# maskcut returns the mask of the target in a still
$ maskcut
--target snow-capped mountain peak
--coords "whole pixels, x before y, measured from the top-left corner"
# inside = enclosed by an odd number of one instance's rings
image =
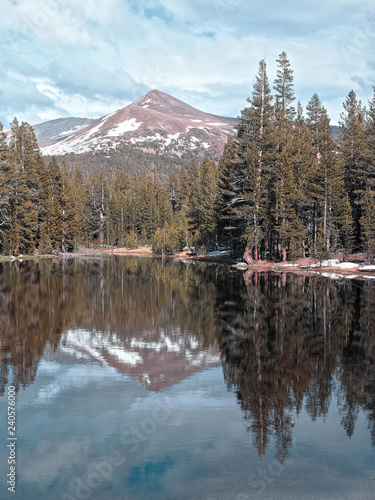
[[[46,155],[64,155],[68,153],[76,154],[102,152],[111,155],[115,150],[130,148],[135,148],[151,154],[163,154],[179,158],[186,153],[200,154],[218,158],[222,152],[229,133],[233,133],[236,120],[217,116],[205,113],[163,92],[157,90],[153,90],[130,105],[95,120],[87,120],[75,118],[56,120],[34,126],[42,153]]]

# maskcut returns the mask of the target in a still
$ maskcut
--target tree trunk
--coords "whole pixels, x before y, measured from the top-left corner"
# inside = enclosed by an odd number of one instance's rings
[[[252,249],[248,243],[246,246],[243,256],[243,260],[249,265],[251,265],[253,264],[252,253]]]

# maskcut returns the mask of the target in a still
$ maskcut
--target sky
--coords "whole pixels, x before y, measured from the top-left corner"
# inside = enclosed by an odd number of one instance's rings
[[[342,104],[352,88],[365,106],[372,97],[375,78],[375,5],[373,0],[304,0],[139,0],[0,0],[0,121],[7,128],[14,116],[33,125],[44,121],[69,116],[97,118],[126,106],[152,89],[158,89],[174,96],[203,111],[219,115],[236,117],[246,105],[246,98],[251,95],[260,60],[265,59],[271,85],[275,77],[276,60],[281,52],[286,52],[294,73],[296,99],[305,106],[316,92],[327,109],[333,125],[337,124],[343,111]]]

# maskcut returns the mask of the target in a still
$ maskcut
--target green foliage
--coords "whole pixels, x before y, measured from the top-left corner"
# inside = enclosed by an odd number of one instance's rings
[[[177,214],[171,219],[169,224],[157,229],[152,239],[152,249],[155,253],[163,255],[176,253],[182,251],[183,248],[189,244],[187,222],[186,224],[186,219]]]
[[[364,243],[364,248],[367,253],[369,261],[373,261],[375,257],[375,197],[374,192],[369,187],[364,195],[363,204],[363,213],[362,217],[360,221],[363,237]]]
[[[339,144],[341,161],[345,176],[345,185],[348,193],[354,220],[355,238],[355,242],[358,246],[361,242],[360,231],[360,221],[363,209],[362,204],[363,196],[367,188],[370,184],[370,168],[368,160],[369,154],[366,132],[365,111],[360,101],[357,100],[355,92],[351,90],[343,104],[344,111],[341,115],[340,132]]]
[[[134,230],[133,229],[130,233],[126,234],[125,239],[124,237],[123,245],[127,248],[132,249],[137,248],[138,244],[138,237]]]
[[[218,203],[219,191],[218,186],[219,178],[218,167],[215,161],[205,158],[202,163],[198,162],[192,162],[189,167],[189,175],[187,201],[188,207],[187,215],[190,229],[196,239],[199,234],[199,244],[204,244],[206,245],[215,244],[217,240],[217,229]]]

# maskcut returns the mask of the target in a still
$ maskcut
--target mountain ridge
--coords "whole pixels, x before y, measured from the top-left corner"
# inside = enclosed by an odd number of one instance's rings
[[[174,159],[179,163],[187,156],[207,156],[218,160],[222,153],[229,134],[234,132],[237,119],[224,117],[203,112],[176,98],[158,90],[152,90],[147,94],[139,98],[135,102],[95,120],[74,117],[54,120],[35,125],[34,129],[42,154],[46,156],[56,156],[92,154],[104,155],[108,158],[115,156],[119,150],[126,160],[127,152],[136,150],[151,156],[165,157],[169,160]]]

